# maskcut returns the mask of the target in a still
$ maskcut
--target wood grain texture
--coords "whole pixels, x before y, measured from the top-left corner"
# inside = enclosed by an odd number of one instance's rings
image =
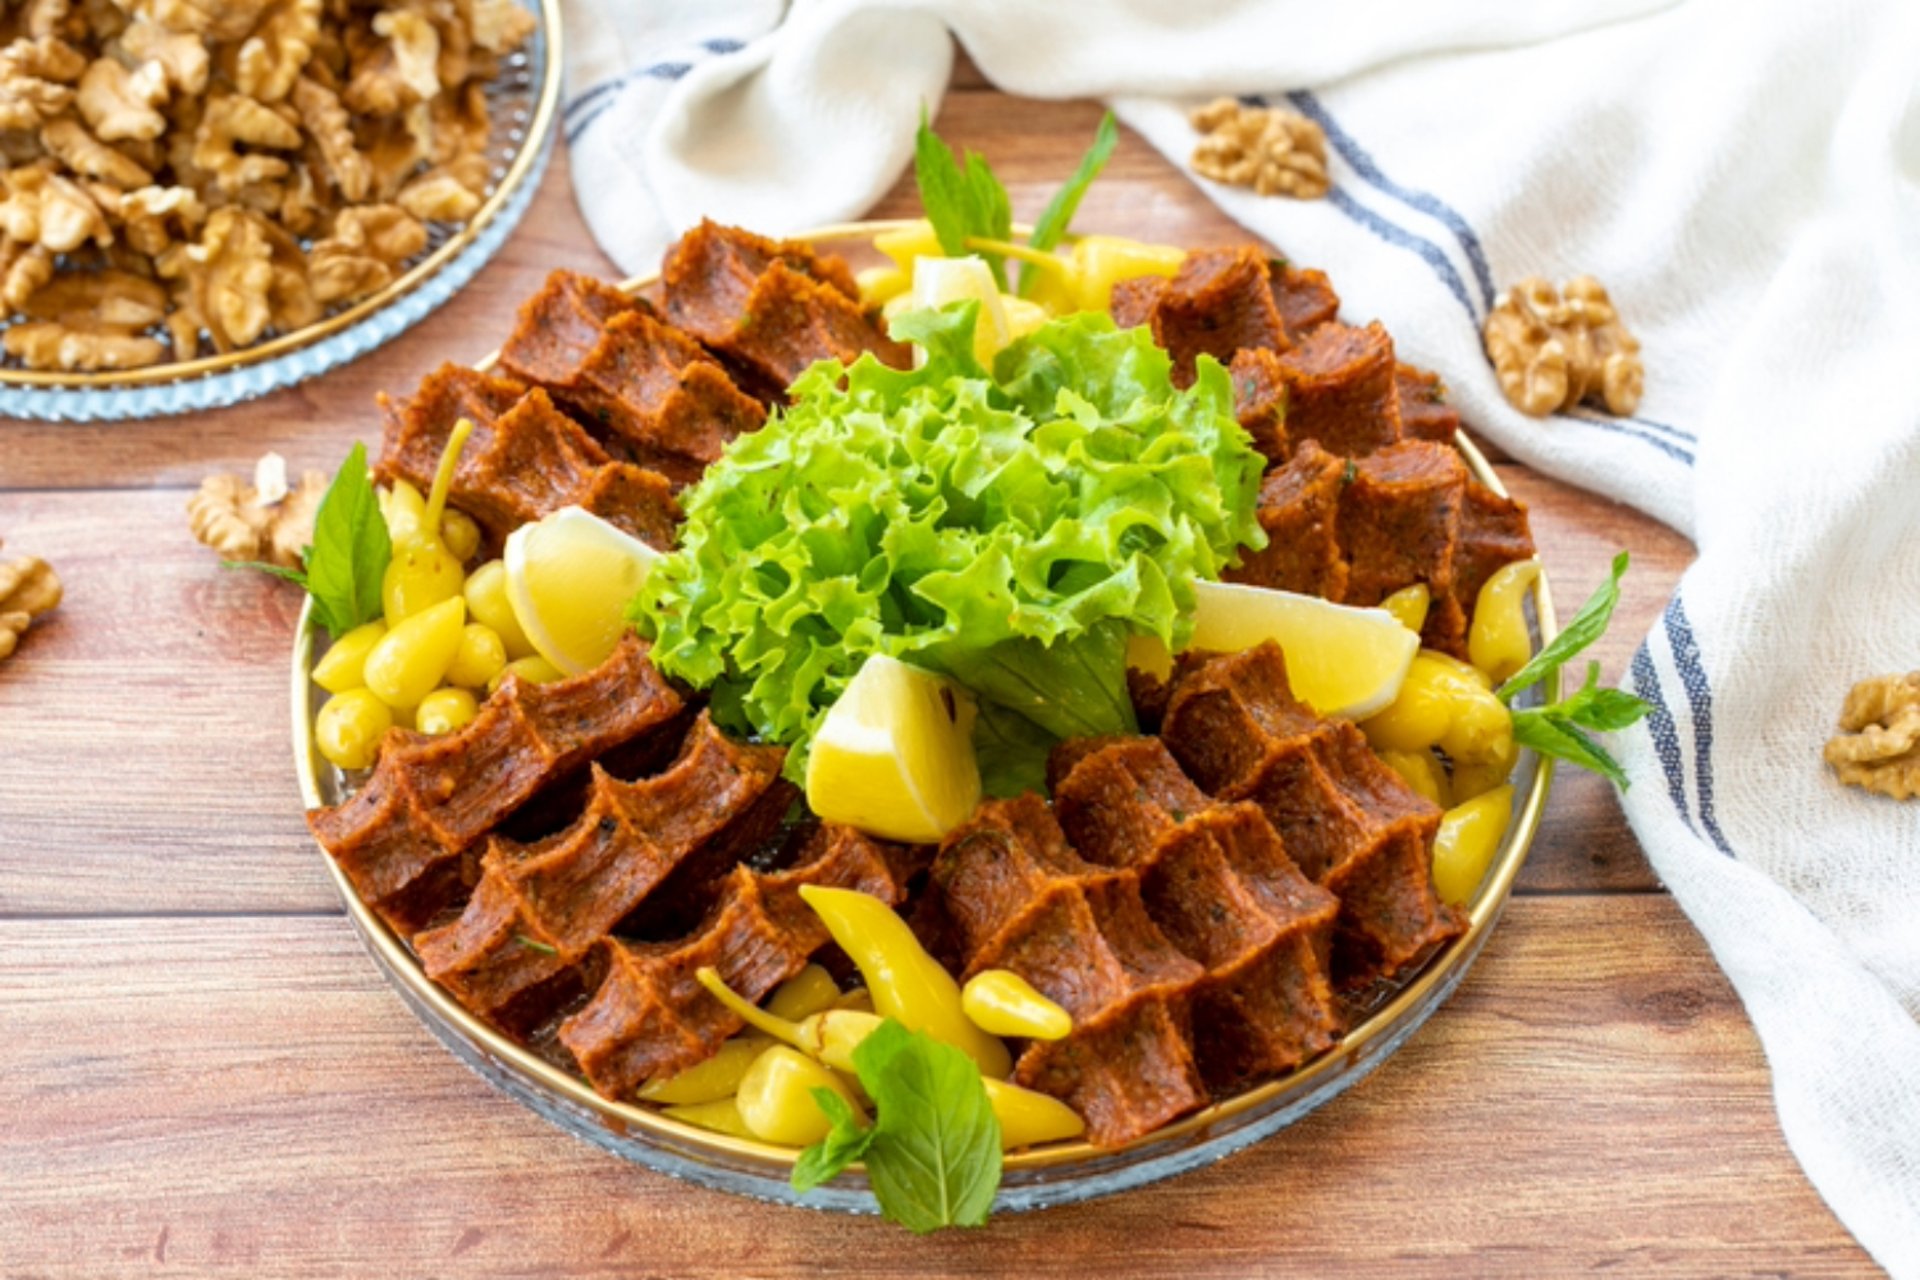
[[[343,920],[0,922],[0,987],[9,993],[9,1035],[0,1040],[0,1163],[4,1184],[6,1276],[85,1277],[166,1267],[185,1275],[907,1276],[1007,1272],[1031,1276],[1324,1274],[1535,1275],[1614,1267],[1627,1274],[1858,1273],[1857,1258],[1778,1142],[1763,1061],[1734,996],[1668,898],[1519,900],[1455,1000],[1375,1075],[1301,1124],[1209,1170],[1107,1201],[996,1221],[988,1230],[923,1242],[874,1222],[757,1205],[678,1184],[602,1155],[492,1093],[435,1044],[378,979]]]
[[[188,421],[66,426],[0,421],[0,537],[57,562],[69,597],[0,669],[0,1247],[4,1280],[156,1274],[270,1276],[1334,1275],[1556,1275],[1601,1268],[1634,1275],[1871,1274],[1870,1266],[1811,1190],[1778,1135],[1763,1058],[1733,994],[1648,867],[1603,783],[1563,774],[1517,896],[1478,967],[1450,1005],[1371,1079],[1297,1127],[1213,1169],[1104,1202],[995,1222],[989,1230],[922,1241],[871,1222],[759,1206],[650,1175],[574,1140],[482,1086],[415,1022],[354,942],[300,818],[285,717],[286,662],[297,597],[267,580],[219,569],[185,531],[185,494],[210,470],[245,470],[268,447],[300,466],[331,466],[352,439],[373,437],[375,389],[406,390],[441,360],[470,360],[497,344],[518,302],[554,265],[609,271],[584,229],[558,162],[520,232],[457,300],[384,349],[306,386]],[[1528,503],[1564,615],[1584,598],[1622,545],[1637,557],[1615,629],[1596,654],[1616,677],[1692,555],[1687,543],[1635,513],[1508,465],[1502,477]],[[1034,214],[1092,135],[1098,106],[1005,99],[964,60],[939,120],[947,137],[992,156],[1022,217]],[[1195,245],[1246,238],[1143,142],[1129,133],[1084,207],[1084,222]],[[905,182],[875,208],[877,217],[917,211]]]

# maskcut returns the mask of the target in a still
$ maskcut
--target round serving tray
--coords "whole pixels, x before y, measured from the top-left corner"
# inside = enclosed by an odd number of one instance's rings
[[[1516,770],[1514,810],[1508,832],[1468,909],[1469,927],[1405,983],[1382,993],[1338,1045],[1293,1072],[1245,1090],[1123,1147],[1102,1150],[1081,1142],[1051,1144],[1006,1155],[995,1211],[1038,1209],[1113,1194],[1212,1163],[1288,1126],[1357,1083],[1410,1037],[1459,985],[1492,932],[1541,821],[1554,763],[1524,751]],[[334,860],[320,854],[369,953],[404,1001],[449,1050],[489,1083],[574,1135],[658,1172],[760,1200],[857,1213],[879,1211],[858,1167],[802,1198],[788,1183],[795,1153],[787,1148],[726,1136],[682,1123],[644,1106],[611,1101],[597,1094],[582,1078],[554,1066],[476,1018],[428,978],[411,950],[359,897]],[[299,617],[292,658],[291,697],[294,758],[303,800],[308,808],[338,803],[346,795],[344,776],[317,754],[312,720],[325,695],[309,679],[316,641],[310,606]],[[858,247],[901,221],[833,225],[801,236],[818,244]],[[1533,589],[1535,649],[1558,631],[1544,570]],[[1499,477],[1471,441],[1461,434],[1455,444],[1473,475],[1505,497]],[[1557,698],[1557,675],[1531,696]],[[630,293],[654,282],[651,275],[624,282]],[[491,354],[474,366],[486,372],[495,360]]]
[[[154,417],[229,406],[306,380],[366,353],[402,333],[451,298],[494,256],[529,208],[549,160],[561,89],[563,51],[560,0],[521,0],[540,20],[524,47],[503,59],[499,75],[486,88],[492,126],[488,147],[494,161],[492,188],[465,226],[430,225],[428,248],[414,264],[382,289],[307,326],[236,351],[135,369],[88,373],[33,370],[0,365],[0,415],[50,421],[97,421]]]

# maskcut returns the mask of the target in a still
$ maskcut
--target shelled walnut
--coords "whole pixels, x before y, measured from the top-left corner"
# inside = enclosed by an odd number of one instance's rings
[[[1861,681],[1852,688],[1843,705],[1839,725],[1842,732],[1826,743],[1823,756],[1836,771],[1840,781],[1901,800],[1920,794],[1920,671],[1903,675],[1888,675]]]
[[[228,561],[262,561],[285,568],[300,568],[302,552],[312,541],[315,517],[330,480],[324,472],[311,470],[303,473],[296,487],[288,488],[284,458],[270,452],[261,459],[252,482],[232,474],[209,475],[187,505],[190,528],[196,538]]]
[[[1196,173],[1213,180],[1252,188],[1259,196],[1282,195],[1304,199],[1323,197],[1329,188],[1325,136],[1319,125],[1296,112],[1280,108],[1248,106],[1227,97],[1191,112],[1190,123],[1204,135],[1193,151],[1190,162]]]
[[[464,224],[481,207],[493,174],[486,86],[537,23],[515,0],[131,0],[44,0],[10,7],[0,29],[0,302],[19,318],[4,342],[8,356],[31,369],[96,370],[194,358],[207,340],[222,353],[310,324],[332,305],[361,298],[399,275],[427,246],[426,222]],[[138,317],[72,314],[73,282],[108,277],[147,281]],[[365,237],[368,218],[382,220],[383,238]],[[159,314],[148,316],[147,293],[162,299]],[[398,219],[406,253],[391,250]],[[66,289],[54,300],[36,300],[36,293]]]
[[[1578,276],[1558,290],[1541,277],[1527,277],[1497,296],[1484,328],[1484,342],[1506,399],[1522,412],[1539,418],[1587,400],[1617,416],[1631,415],[1638,407],[1645,383],[1640,343],[1626,328],[1604,287],[1590,276]]]
[[[35,619],[56,607],[63,597],[62,584],[52,568],[42,558],[28,557],[0,560],[0,659],[5,659],[14,653],[20,640]]]

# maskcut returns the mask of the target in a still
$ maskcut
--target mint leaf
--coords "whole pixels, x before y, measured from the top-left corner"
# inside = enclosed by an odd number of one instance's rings
[[[868,1178],[885,1217],[920,1235],[947,1226],[983,1225],[999,1183],[1001,1170],[1000,1129],[976,1064],[963,1052],[888,1019],[855,1048],[853,1058],[862,1086],[877,1105],[874,1135],[864,1154]]]
[[[391,557],[391,541],[379,507],[367,464],[365,446],[357,441],[326,491],[316,514],[314,541],[305,553],[305,586],[312,597],[317,620],[336,638],[381,613],[382,578]]]
[[[1630,784],[1618,762],[1595,741],[1549,708],[1525,708],[1513,712],[1513,729],[1515,741],[1522,746],[1530,748],[1542,755],[1557,758],[1601,774],[1623,790]]]
[[[1624,691],[1599,687],[1600,668],[1598,662],[1589,662],[1582,687],[1552,705],[1512,710],[1513,727],[1516,742],[1535,751],[1597,772],[1625,791],[1629,782],[1616,760],[1585,731],[1606,732],[1626,728],[1644,718],[1652,708],[1641,699]],[[1512,697],[1546,678],[1604,634],[1620,596],[1619,584],[1630,562],[1624,550],[1615,557],[1610,576],[1583,605],[1566,627],[1497,691],[1501,701],[1511,704]]]
[[[1005,190],[980,154],[968,150],[964,162],[930,129],[924,104],[915,143],[915,173],[924,212],[946,256],[959,257],[968,252],[965,242],[969,236],[1005,240],[1011,235],[1011,203]],[[1006,285],[1003,259],[998,255],[983,255],[1002,290]]]
[[[1544,679],[1594,642],[1606,631],[1620,596],[1619,584],[1630,563],[1628,553],[1622,550],[1614,559],[1609,579],[1600,585],[1561,632],[1501,686],[1498,694],[1502,701],[1510,702],[1515,695]]]
[[[1104,114],[1096,133],[1095,139],[1074,173],[1053,196],[1035,224],[1030,243],[1035,249],[1050,250],[1061,242],[1087,190],[1109,160],[1118,140],[1117,123],[1112,111]],[[1020,297],[1028,297],[1041,278],[1041,269],[1030,264],[1023,264],[1019,288]]]
[[[816,1103],[833,1123],[827,1136],[803,1151],[795,1164],[790,1181],[794,1191],[804,1194],[829,1181],[864,1156],[877,1135],[877,1129],[863,1126],[854,1110],[842,1096],[830,1089],[818,1088],[809,1091]]]

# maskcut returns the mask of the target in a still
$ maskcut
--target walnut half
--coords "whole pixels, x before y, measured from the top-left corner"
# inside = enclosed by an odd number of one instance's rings
[[[1280,108],[1247,106],[1227,97],[1192,112],[1189,122],[1204,135],[1192,154],[1190,164],[1200,176],[1229,184],[1251,187],[1259,196],[1282,195],[1303,199],[1320,198],[1329,190],[1324,132],[1317,124],[1296,112]]]
[[[1617,417],[1633,414],[1639,404],[1645,382],[1639,342],[1624,326],[1604,287],[1590,276],[1578,276],[1558,291],[1545,279],[1528,276],[1498,296],[1484,326],[1484,342],[1506,399],[1522,412],[1538,418],[1585,401],[1594,403]]]
[[[1824,745],[1823,758],[1835,768],[1840,781],[1904,801],[1920,793],[1920,671],[1903,675],[1880,676],[1859,682],[1850,691],[1843,706],[1839,726],[1843,732]]]
[[[0,660],[10,656],[34,619],[56,607],[62,599],[63,589],[58,577],[47,563],[36,556],[0,561]]]

